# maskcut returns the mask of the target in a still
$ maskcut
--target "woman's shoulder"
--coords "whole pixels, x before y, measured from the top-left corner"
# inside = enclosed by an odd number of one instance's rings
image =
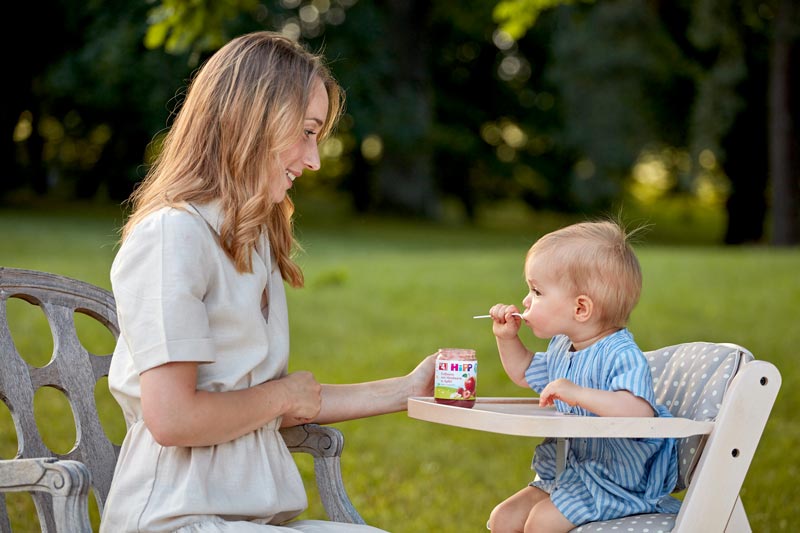
[[[138,238],[147,237],[164,239],[172,237],[177,238],[187,238],[206,237],[210,231],[204,219],[187,205],[180,204],[175,206],[164,206],[145,215],[132,229],[129,238]]]
[[[212,232],[200,215],[180,206],[166,206],[146,214],[133,227],[122,243],[115,258],[114,264],[133,261],[158,260],[167,252],[170,256],[177,254],[187,255],[199,260],[209,257],[216,243]]]
[[[204,221],[188,204],[181,203],[171,206],[164,206],[152,211],[143,217],[137,227],[144,224],[159,225],[157,224],[195,225]]]
[[[201,216],[189,210],[178,207],[163,207],[146,214],[135,225],[122,243],[114,259],[111,269],[112,285],[128,278],[146,276],[148,272],[161,272],[166,268],[189,268],[197,270],[204,270],[216,260],[218,247],[213,233]]]

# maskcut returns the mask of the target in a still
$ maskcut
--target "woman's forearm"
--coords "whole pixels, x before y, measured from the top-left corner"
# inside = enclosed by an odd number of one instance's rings
[[[407,406],[407,400],[410,394],[404,378],[391,378],[382,380],[355,384],[322,384],[322,404],[320,412],[313,422],[323,424],[331,423],[405,410]]]
[[[436,354],[431,354],[422,360],[413,371],[404,376],[354,384],[323,384],[321,411],[312,421],[316,423],[331,423],[406,410],[408,398],[414,396],[431,396],[433,392],[434,370]],[[295,425],[294,421],[284,418],[284,425]]]

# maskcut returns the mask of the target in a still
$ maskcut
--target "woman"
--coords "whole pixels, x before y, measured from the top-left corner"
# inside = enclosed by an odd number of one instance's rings
[[[403,410],[409,395],[432,395],[433,355],[404,377],[347,385],[320,385],[309,372],[288,373],[289,333],[284,281],[297,288],[303,285],[303,274],[293,259],[292,203],[286,192],[305,169],[319,169],[318,143],[331,131],[341,111],[341,91],[320,58],[278,34],[259,32],[238,37],[217,52],[198,70],[155,164],[131,199],[133,210],[122,231],[122,244],[110,272],[121,331],[109,377],[109,387],[124,411],[128,427],[102,520],[102,531],[118,533],[128,531],[377,531],[370,527],[301,520],[279,528],[308,505],[301,479],[278,429],[309,422],[327,423]]]

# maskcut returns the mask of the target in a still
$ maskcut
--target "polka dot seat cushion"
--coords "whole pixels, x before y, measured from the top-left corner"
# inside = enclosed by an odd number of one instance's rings
[[[753,355],[742,347],[730,344],[719,344],[703,342],[693,342],[671,346],[645,353],[653,375],[657,402],[668,407],[674,416],[703,421],[714,421],[720,408],[723,395],[742,364],[753,360]],[[673,531],[676,515],[668,514],[648,514],[586,524],[571,531],[583,533],[652,533]],[[687,487],[699,457],[705,437],[698,435],[679,440],[679,477],[676,492]]]
[[[585,533],[589,532],[612,533],[667,533],[673,530],[676,515],[672,514],[643,514],[617,519],[595,522],[578,527],[572,530],[572,533]]]

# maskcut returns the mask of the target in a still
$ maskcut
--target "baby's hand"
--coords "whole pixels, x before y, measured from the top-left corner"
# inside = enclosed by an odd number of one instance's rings
[[[583,388],[564,378],[560,378],[549,383],[541,392],[539,400],[539,406],[546,407],[552,405],[556,399],[566,403],[571,406],[579,404],[579,395]]]
[[[493,321],[493,333],[497,338],[504,339],[508,339],[516,337],[521,325],[521,320],[518,309],[515,305],[497,304],[490,309],[490,315]]]

